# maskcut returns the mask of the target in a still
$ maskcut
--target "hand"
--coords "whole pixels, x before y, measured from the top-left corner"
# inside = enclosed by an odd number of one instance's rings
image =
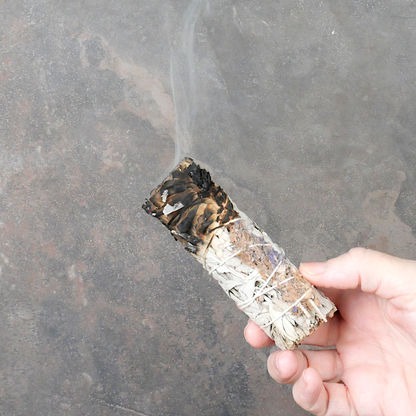
[[[336,315],[305,340],[303,344],[315,345],[323,347],[335,346],[336,349],[319,351],[303,350],[273,352],[268,358],[268,371],[278,383],[293,384],[293,395],[296,402],[306,410],[318,416],[379,416],[401,416],[416,415],[416,261],[404,260],[374,251],[356,248],[341,256],[323,263],[305,263],[299,267],[303,276],[326,293],[340,310]],[[245,337],[252,346],[259,348],[275,344],[258,326],[251,321],[245,329]]]

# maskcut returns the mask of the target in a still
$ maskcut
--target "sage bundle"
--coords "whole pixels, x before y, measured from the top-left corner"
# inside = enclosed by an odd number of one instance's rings
[[[300,274],[298,270],[286,256],[284,250],[272,241],[269,236],[241,211],[236,206],[220,186],[216,185],[207,171],[198,165],[190,158],[185,158],[157,188],[152,191],[150,197],[142,207],[145,211],[158,219],[168,228],[175,239],[181,242],[184,246],[220,285],[228,296],[282,349],[294,349],[323,322],[332,317],[336,310],[335,305]]]

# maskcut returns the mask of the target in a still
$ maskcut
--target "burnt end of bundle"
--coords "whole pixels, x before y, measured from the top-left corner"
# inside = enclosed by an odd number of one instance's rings
[[[147,198],[145,202],[142,206],[142,209],[148,214],[152,214],[152,204]]]
[[[193,162],[188,168],[187,173],[191,178],[193,183],[199,188],[201,193],[208,191],[212,184],[213,184],[210,173]]]
[[[203,214],[203,218],[204,220],[208,220],[214,213],[214,211],[210,205],[207,205],[205,209]]]
[[[166,190],[168,190],[169,194],[169,195],[181,193],[185,191],[188,187],[187,185],[182,182],[184,181],[174,180],[168,180],[163,186],[160,191],[161,195]]]
[[[185,233],[189,231],[192,227],[195,216],[197,212],[197,206],[195,206],[188,210],[184,216],[180,216],[183,218],[177,224],[177,228],[180,233]]]
[[[182,180],[188,176],[187,173],[179,170],[175,170],[171,172],[171,173],[173,180]]]
[[[238,217],[238,213],[234,210],[233,205],[230,200],[229,202],[229,199],[226,208],[226,213],[222,221],[222,223],[226,223],[231,220],[237,217]]]
[[[180,219],[180,215],[172,215],[170,219],[166,223],[162,221],[163,224],[170,230],[176,229],[175,228],[177,223]]]
[[[221,206],[225,203],[227,199],[227,195],[226,194],[222,189],[222,188],[218,186],[217,189],[216,187],[217,192],[214,196],[214,198],[216,202],[219,206]]]
[[[171,232],[175,239],[181,242],[190,253],[197,254],[200,249],[204,249],[210,242],[211,232],[219,227],[225,225],[229,220],[239,217],[226,193],[214,183],[209,172],[202,168],[189,158],[185,158],[171,173],[159,187],[153,190],[149,199],[143,205],[143,209],[149,214],[159,219]]]
[[[185,250],[193,254],[197,254],[198,250],[198,246],[201,242],[202,241],[195,237],[188,234],[172,233],[172,235],[176,241],[177,241],[181,242],[184,246]]]
[[[202,240],[195,236],[187,234],[180,235],[184,238],[185,242],[186,240],[185,250],[195,255],[198,251],[198,247],[202,242]]]
[[[228,222],[233,218],[231,214],[231,212],[227,212],[222,221],[223,224],[224,222],[224,224]]]
[[[203,222],[202,223],[197,229],[198,232],[202,234],[205,234],[209,226],[213,224],[214,220],[212,218],[211,220],[207,220]]]
[[[197,195],[191,190],[185,190],[184,192],[177,194],[172,194],[172,195],[169,200],[170,205],[173,205],[180,202],[185,208],[188,207],[193,204],[193,202],[197,199]]]
[[[184,248],[185,248],[185,250],[193,254],[197,254],[198,250],[198,247],[188,242]]]

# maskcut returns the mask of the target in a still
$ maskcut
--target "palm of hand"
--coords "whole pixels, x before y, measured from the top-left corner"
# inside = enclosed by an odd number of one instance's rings
[[[347,386],[351,403],[351,410],[357,415],[395,415],[399,416],[413,414],[416,410],[416,361],[412,359],[416,354],[416,345],[415,340],[416,326],[410,317],[404,314],[388,301],[371,294],[365,293],[357,289],[340,293],[338,305],[342,317],[338,318],[338,338],[335,344],[338,352],[341,365],[339,379],[333,381],[341,381]],[[410,328],[414,328],[413,336],[408,332]]]

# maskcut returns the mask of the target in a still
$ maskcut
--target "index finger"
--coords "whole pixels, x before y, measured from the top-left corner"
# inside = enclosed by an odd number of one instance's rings
[[[303,276],[312,283],[317,286],[345,290],[359,287],[362,291],[375,294],[383,298],[388,300],[412,294],[416,294],[416,262],[411,260],[405,260],[372,250],[361,248],[354,248],[347,253],[323,263],[305,263],[300,266],[300,270]]]

